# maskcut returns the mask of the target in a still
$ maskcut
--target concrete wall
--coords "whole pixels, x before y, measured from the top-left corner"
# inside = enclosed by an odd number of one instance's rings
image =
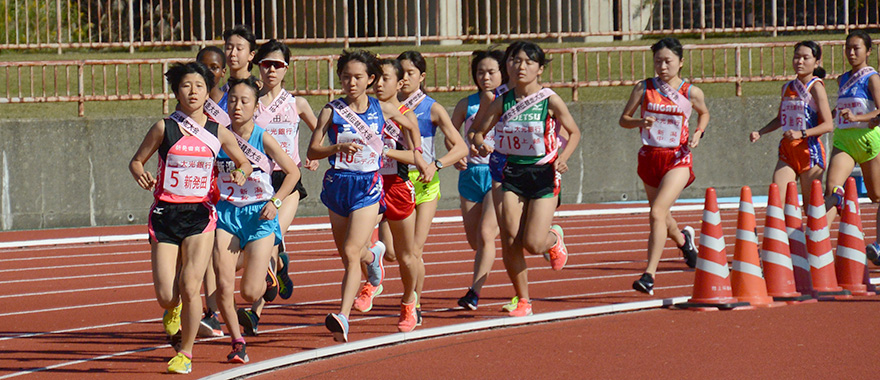
[[[0,219],[3,230],[134,224],[144,224],[152,198],[150,192],[140,189],[129,174],[127,164],[154,119],[77,119],[61,121],[0,120]],[[736,196],[742,185],[751,185],[755,194],[765,194],[776,159],[776,149],[780,133],[768,136],[754,144],[748,143],[747,135],[774,117],[778,106],[777,97],[708,99],[712,117],[706,138],[694,152],[696,181],[682,196],[688,198],[701,198],[708,186],[715,186],[721,196]],[[571,110],[583,133],[580,147],[569,163],[571,170],[563,178],[563,203],[588,203],[644,199],[644,191],[636,173],[636,153],[640,146],[638,131],[621,129],[616,123],[624,102],[616,100],[608,102],[570,104]],[[326,215],[326,209],[319,201],[322,175],[328,166],[325,160],[317,172],[304,171],[303,181],[310,195],[300,206],[299,215]],[[457,173],[453,168],[441,170],[441,209],[458,209]],[[306,136],[300,143],[303,152],[307,147],[307,129],[302,127]],[[155,170],[155,157],[148,165],[148,169]]]

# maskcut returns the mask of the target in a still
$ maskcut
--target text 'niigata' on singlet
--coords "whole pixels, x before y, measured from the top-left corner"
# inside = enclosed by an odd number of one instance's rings
[[[271,173],[262,171],[258,166],[253,165],[253,171],[246,180],[244,185],[240,186],[233,181],[231,174],[236,169],[236,165],[222,149],[217,158],[217,165],[219,181],[218,185],[221,197],[221,201],[226,201],[238,207],[242,207],[259,202],[267,201],[274,196],[274,190],[272,186]],[[263,133],[266,131],[260,127],[255,125],[251,134],[248,140],[249,144],[265,155],[263,140]]]
[[[179,125],[171,119],[164,119],[165,129],[163,140],[158,150],[158,164],[157,183],[154,190],[154,197],[158,200],[173,203],[201,203],[209,201],[209,193],[213,186],[214,177],[213,173],[215,154],[206,144],[196,137],[191,135],[184,135]],[[217,137],[218,123],[209,120],[204,128],[213,135]]]
[[[356,128],[349,124],[338,112],[333,111],[331,125],[328,132],[331,144],[335,144],[353,142],[362,146],[361,150],[353,154],[348,154],[340,152],[332,155],[328,158],[331,167],[337,169],[365,172],[379,171],[382,152],[374,150],[358,132]],[[376,134],[379,139],[384,130],[385,120],[378,98],[368,97],[368,107],[366,111],[356,115],[364,121],[371,131]]]
[[[671,99],[663,94],[655,85],[653,77],[644,81],[646,87],[641,106],[641,118],[654,117],[655,121],[650,128],[640,127],[642,144],[647,146],[673,148],[686,144],[689,137],[687,121],[690,115],[685,115],[684,111]],[[683,81],[677,91],[687,99],[689,95],[690,84]]]

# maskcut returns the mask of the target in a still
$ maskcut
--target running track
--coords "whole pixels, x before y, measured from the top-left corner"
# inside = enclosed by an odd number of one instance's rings
[[[117,378],[122,375],[130,379],[152,378],[163,372],[173,351],[166,343],[160,322],[162,311],[155,302],[150,274],[149,247],[145,240],[122,240],[99,243],[84,243],[0,249],[0,378]],[[527,258],[535,313],[540,313],[690,295],[693,277],[670,242],[664,253],[653,298],[630,290],[630,284],[643,271],[648,230],[647,216],[641,208],[629,206],[568,205],[556,221],[564,227],[570,258],[564,271],[554,273],[540,256]],[[339,283],[343,270],[327,229],[302,228],[284,235],[290,249],[295,290],[292,298],[267,307],[260,324],[260,336],[248,338],[248,354],[254,362],[335,345],[323,326],[324,315],[338,308]],[[478,312],[464,312],[454,304],[471,282],[473,253],[467,245],[461,223],[434,223],[425,251],[427,278],[422,303],[427,328],[505,317],[498,308],[514,294],[498,257],[483,294]],[[353,310],[350,340],[355,341],[395,334],[401,288],[397,266],[389,264],[385,293],[377,298],[373,311],[364,315]],[[235,368],[222,362],[229,350],[228,337],[199,341],[195,347],[192,379]],[[142,234],[143,226],[0,233],[0,244],[6,242],[102,235]],[[695,204],[673,214],[681,225],[693,225],[699,232],[701,212]],[[722,210],[728,252],[732,257],[736,209]],[[864,204],[862,212],[867,236],[874,236],[876,207]],[[325,223],[327,218],[297,218],[300,226]],[[759,235],[763,228],[763,208],[757,209]],[[455,217],[457,211],[444,211],[438,217]],[[634,336],[639,331],[620,331],[621,335]],[[843,315],[837,323],[849,323]],[[602,344],[615,345],[614,339]],[[598,215],[583,215],[585,210]]]

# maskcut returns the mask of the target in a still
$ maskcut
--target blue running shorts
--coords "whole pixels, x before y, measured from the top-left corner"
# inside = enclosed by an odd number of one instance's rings
[[[489,160],[489,165],[492,181],[500,183],[503,182],[503,174],[504,168],[507,163],[507,156],[503,154],[495,152],[491,152]]]
[[[348,217],[354,210],[370,206],[376,203],[380,203],[379,213],[384,213],[385,209],[383,197],[383,187],[382,178],[378,171],[372,172],[363,172],[333,169],[328,169],[324,177],[322,191],[320,197],[323,204],[331,211],[341,216]]]
[[[259,202],[242,207],[238,207],[226,201],[219,201],[216,207],[218,215],[217,227],[224,230],[237,237],[240,242],[240,248],[242,249],[250,242],[255,241],[270,235],[274,234],[275,238],[274,245],[281,244],[282,237],[277,216],[273,219],[267,220],[260,219],[261,210],[267,202]]]
[[[481,203],[487,194],[491,189],[492,181],[490,173],[490,169],[488,164],[468,164],[468,168],[459,173],[458,187],[459,195],[472,202]]]

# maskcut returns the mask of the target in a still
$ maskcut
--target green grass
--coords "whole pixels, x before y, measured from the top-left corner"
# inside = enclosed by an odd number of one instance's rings
[[[576,74],[579,81],[636,81],[653,75],[650,51],[621,52],[599,49],[600,51],[577,55],[577,71],[573,73],[572,54],[553,54],[542,78],[546,82],[571,83]],[[124,95],[162,92],[162,66],[156,64],[100,67],[87,66],[84,75],[84,89],[86,94]],[[39,69],[0,70],[0,96],[77,95],[77,66],[61,66],[45,70]],[[60,55],[49,52],[3,52],[0,56],[7,61],[44,61],[98,59],[192,58],[196,50],[146,51],[130,54],[126,51],[93,51],[69,50]],[[708,51],[685,50],[684,77],[717,80],[734,77],[735,48],[725,48]],[[761,49],[749,48],[742,50],[742,76],[791,74],[791,44],[782,47]],[[335,62],[319,61],[299,61],[292,65],[285,80],[287,89],[312,90],[328,88],[330,79],[335,80]],[[124,101],[90,101],[85,103],[85,113],[88,117],[159,116],[163,114],[160,100],[128,100]],[[471,85],[469,70],[469,55],[456,58],[428,58],[428,86],[458,87]],[[0,118],[68,118],[77,116],[77,103],[42,103],[38,104],[0,104]],[[840,41],[841,34],[824,35],[706,39],[682,39],[685,44],[772,42],[793,42],[808,38]],[[618,99],[623,103],[632,86],[625,83],[609,87],[583,87],[577,90],[579,101],[603,101]],[[545,49],[583,47],[647,46],[653,39],[606,43],[583,43],[541,44]],[[830,74],[838,74],[847,68],[839,46],[825,48],[825,65]],[[743,95],[778,95],[780,82],[745,82],[743,86]],[[424,53],[466,51],[485,48],[486,44],[464,44],[460,45],[424,45],[416,49]],[[700,83],[707,97],[735,97],[734,83]],[[334,47],[309,48],[293,47],[292,56],[337,55],[341,49]],[[441,104],[452,106],[468,92],[436,92],[432,94]],[[391,55],[417,47],[405,45],[369,47],[375,53]],[[307,97],[313,108],[318,108],[329,99],[324,95]],[[571,88],[556,88],[557,94],[571,101]],[[829,92],[836,92],[836,85],[828,85]],[[880,49],[874,50],[880,64]]]

